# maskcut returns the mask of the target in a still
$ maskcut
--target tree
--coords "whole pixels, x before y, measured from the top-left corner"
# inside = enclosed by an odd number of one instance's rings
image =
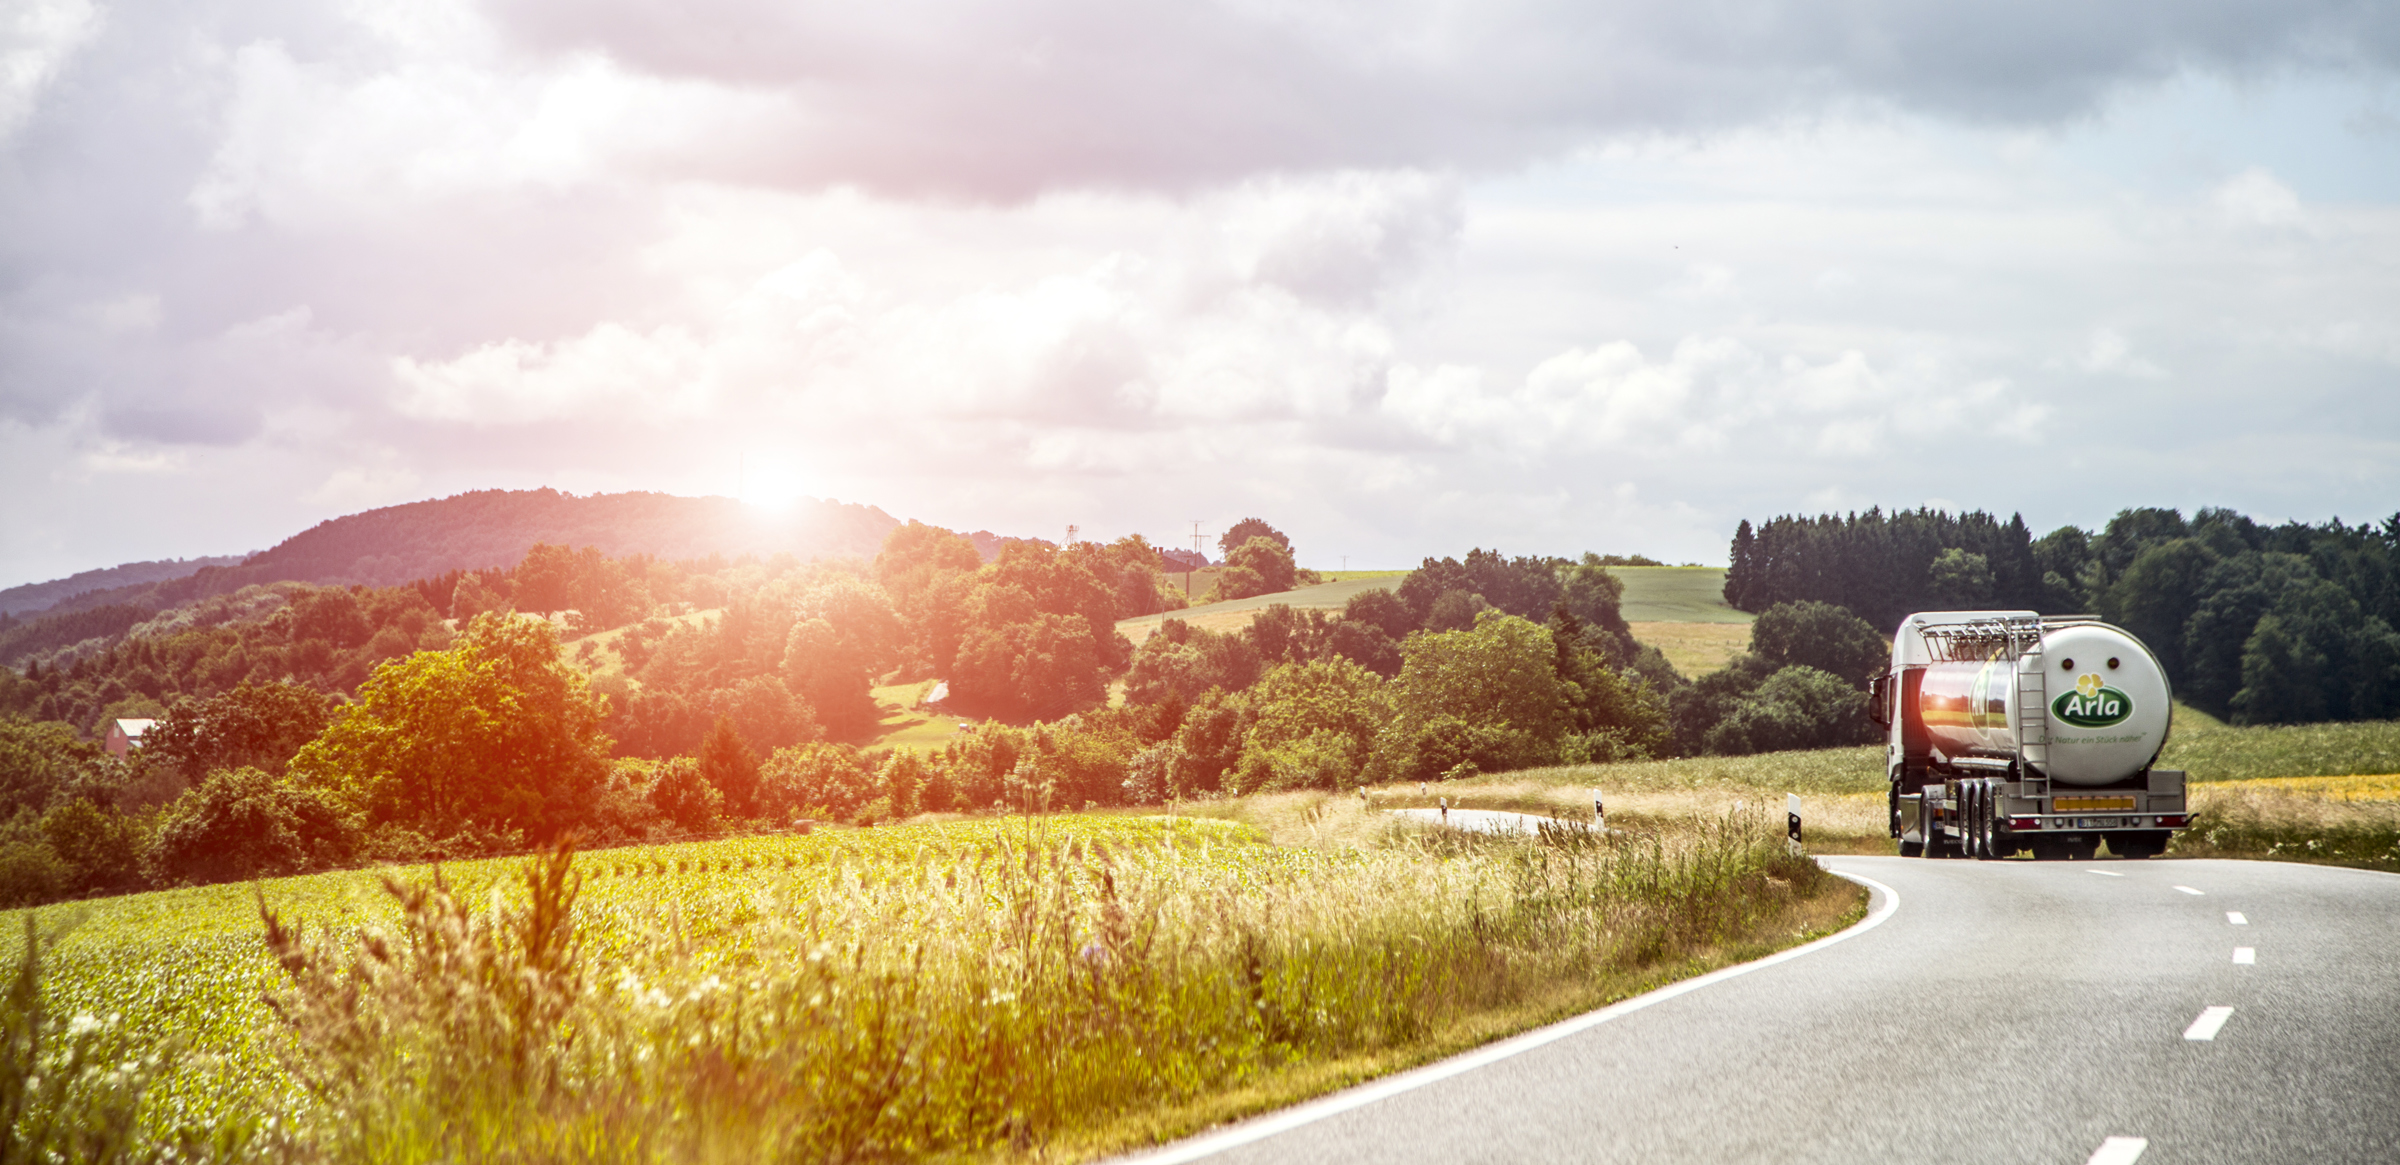
[[[724,794],[704,776],[699,760],[688,757],[668,758],[656,766],[645,799],[657,817],[685,835],[714,832],[719,827],[719,816],[724,807]]]
[[[1219,539],[1220,553],[1230,560],[1234,551],[1245,546],[1254,539],[1264,538],[1281,548],[1288,559],[1291,552],[1291,543],[1288,537],[1259,518],[1245,518],[1228,529]]]
[[[487,614],[476,617],[448,651],[424,651],[379,667],[361,690],[359,702],[340,711],[319,738],[301,751],[291,766],[304,783],[328,790],[374,825],[394,824],[437,840],[469,828],[516,830],[544,839],[580,823],[607,775],[609,739],[600,731],[604,709],[580,672],[562,662],[554,630],[545,622]]]
[[[0,817],[11,816],[25,809],[39,810],[48,805],[56,793],[70,786],[79,771],[100,764],[104,755],[100,747],[78,740],[72,727],[60,722],[32,722],[13,717],[0,717]]]
[[[1987,557],[1954,547],[1943,550],[1929,565],[1929,594],[1936,605],[1953,610],[1974,610],[1986,608],[1993,598],[1994,578]]]
[[[538,543],[529,549],[513,572],[514,594],[518,610],[547,615],[573,606],[579,566],[574,553],[569,547]]]
[[[1780,668],[1706,733],[1705,746],[1709,753],[1736,755],[1761,752],[1834,747],[1867,742],[1873,738],[1873,726],[1865,717],[1866,695],[1840,677],[1805,665]]]
[[[1404,660],[1399,677],[1392,683],[1393,714],[1378,738],[1375,767],[1386,778],[1436,779],[1466,764],[1479,771],[1498,771],[1555,762],[1560,741],[1571,725],[1570,693],[1556,674],[1554,642],[1548,630],[1521,618],[1493,613],[1482,616],[1471,630],[1416,635],[1403,645]]]
[[[1295,584],[1296,568],[1288,547],[1278,541],[1263,537],[1254,537],[1233,549],[1228,555],[1226,569],[1219,582],[1219,598],[1238,599],[1291,590]]]
[[[950,679],[952,698],[963,707],[1007,720],[1049,719],[1098,705],[1106,695],[1102,652],[1085,620],[1044,612],[1027,621],[1009,622],[978,630],[962,645]]]
[[[1422,625],[1419,618],[1399,595],[1390,590],[1377,588],[1359,591],[1348,599],[1343,610],[1343,621],[1372,625],[1394,641],[1402,640]]]
[[[203,884],[285,875],[345,865],[355,857],[359,834],[348,813],[317,790],[251,767],[213,771],[165,812],[147,862],[151,879],[158,884],[192,883]]]
[[[1777,604],[1760,613],[1752,626],[1751,649],[1777,667],[1804,665],[1827,672],[1863,689],[1873,677],[1887,670],[1891,656],[1891,643],[1868,622],[1840,607],[1816,601]]]
[[[217,769],[252,767],[280,776],[297,753],[324,730],[331,717],[331,701],[313,689],[289,682],[243,683],[214,697],[182,701],[144,735],[142,754],[149,763],[171,765],[192,782]]]
[[[1611,635],[1631,636],[1621,610],[1624,583],[1603,567],[1588,563],[1564,568],[1559,602],[1581,625],[1599,629]]]
[[[880,718],[874,703],[866,663],[861,660],[853,645],[824,618],[807,618],[796,623],[788,634],[782,665],[786,689],[811,708],[814,721],[835,737],[855,737],[865,734]]]
[[[2155,542],[2142,549],[2101,596],[2101,615],[2136,635],[2157,654],[2171,678],[2184,675],[2181,647],[2185,626],[2202,600],[2202,585],[2217,557],[2203,542],[2186,536]]]
[[[808,704],[794,697],[782,680],[773,676],[752,676],[720,694],[720,705],[744,739],[767,751],[821,739],[823,731]]]
[[[730,717],[719,715],[703,743],[699,757],[700,770],[704,779],[722,795],[726,811],[737,817],[754,817],[758,807],[759,759],[741,735]]]
[[[1304,788],[1343,788],[1355,783],[1370,758],[1376,736],[1390,716],[1391,702],[1382,678],[1346,658],[1278,665],[1243,696],[1250,711],[1238,767],[1240,792]]]

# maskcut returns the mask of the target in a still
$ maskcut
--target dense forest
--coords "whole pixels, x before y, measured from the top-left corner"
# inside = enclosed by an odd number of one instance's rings
[[[1842,607],[1888,632],[1914,610],[2001,608],[2098,615],[2139,635],[2163,661],[2179,699],[2240,724],[2393,718],[2400,705],[2400,513],[2376,525],[2263,525],[2228,509],[2201,509],[2188,519],[2175,509],[2122,510],[2097,534],[2069,525],[2034,539],[2019,516],[2004,523],[1980,512],[1957,515],[1926,511],[1776,518],[1755,529],[1745,520],[1735,534],[1724,597],[1737,608],[1760,612],[1775,604],[1809,599]]]

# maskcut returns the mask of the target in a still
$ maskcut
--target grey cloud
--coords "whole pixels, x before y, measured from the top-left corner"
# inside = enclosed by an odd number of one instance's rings
[[[1651,130],[1692,131],[1817,111],[1860,100],[1981,122],[2050,123],[2092,111],[2110,92],[2188,68],[2247,74],[2290,66],[2389,69],[2400,59],[2400,9],[2354,0],[2099,4],[2058,0],[1894,0],[1720,3],[1364,3],[1297,8],[1174,0],[1061,0],[1007,5],[939,0],[864,5],[763,0],[493,0],[500,20],[532,51],[599,51],[636,70],[778,92],[790,98],[789,121],[721,148],[720,165],[761,181],[807,184],[855,183],[891,192],[1007,199],[1065,186],[1190,189],[1275,169],[1509,167],[1598,135]]]

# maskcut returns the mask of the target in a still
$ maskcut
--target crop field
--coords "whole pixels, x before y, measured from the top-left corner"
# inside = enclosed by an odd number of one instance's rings
[[[1639,643],[1659,648],[1673,666],[1687,678],[1694,679],[1727,666],[1735,656],[1749,648],[1751,629],[1748,623],[1722,622],[1641,622],[1630,624],[1631,632]]]
[[[1235,631],[1248,625],[1258,611],[1277,603],[1300,609],[1340,610],[1354,594],[1373,589],[1396,589],[1409,572],[1402,571],[1384,572],[1357,571],[1353,572],[1326,572],[1341,576],[1332,581],[1288,591],[1191,607],[1178,611],[1119,620],[1115,628],[1138,646],[1155,632],[1166,618],[1182,619],[1194,626],[1217,632]],[[1204,590],[1208,582],[1204,573],[1195,582],[1195,595]]]
[[[1710,567],[1609,567],[1609,572],[1624,584],[1621,611],[1627,621],[1641,623],[1714,623],[1747,624],[1756,616],[1730,607],[1721,596],[1725,569]]]
[[[140,895],[43,911],[50,1011],[113,1041],[108,1062],[155,1060],[141,1126],[197,1158],[460,1159],[503,1145],[526,1159],[655,1160],[1023,1155],[1066,1160],[1149,1141],[1416,1061],[1843,925],[1858,909],[1853,889],[1781,854],[1776,818],[1718,812],[1613,841],[1571,829],[1531,842],[1381,828],[1339,844],[1280,845],[1252,824],[1161,815],[998,819],[606,850],[575,855],[325,875]],[[1306,829],[1329,816],[1321,804],[1279,809]]]

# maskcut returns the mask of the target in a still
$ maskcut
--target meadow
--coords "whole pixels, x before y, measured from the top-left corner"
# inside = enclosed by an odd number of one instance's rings
[[[130,896],[42,912],[51,1047],[103,1043],[82,1075],[52,1066],[52,1110],[106,1114],[109,1098],[138,1094],[144,1142],[175,1144],[186,1159],[401,1160],[862,1160],[933,1157],[1073,1159],[1173,1135],[1418,1061],[1836,928],[1857,913],[1859,894],[1781,851],[1778,817],[1722,811],[1608,839],[1571,827],[1510,841],[1407,828],[1340,798],[1262,807],[1270,826],[1171,814],[964,820],[316,876]],[[40,1073],[13,1053],[5,1067],[19,1085]]]
[[[2400,871],[2400,775],[2400,722],[2376,721],[2302,725],[2235,727],[2178,704],[2173,734],[2159,764],[2188,772],[2195,826],[2179,835],[2170,854],[2322,861]],[[1379,805],[1418,807],[1446,796],[1453,805],[1589,819],[1595,789],[1609,809],[1611,824],[1664,820],[1725,807],[1781,801],[1788,792],[1801,794],[1810,847],[1817,852],[1894,853],[1888,833],[1884,746],[1879,744],[1840,749],[1548,768],[1480,776],[1437,786],[1378,790]]]

